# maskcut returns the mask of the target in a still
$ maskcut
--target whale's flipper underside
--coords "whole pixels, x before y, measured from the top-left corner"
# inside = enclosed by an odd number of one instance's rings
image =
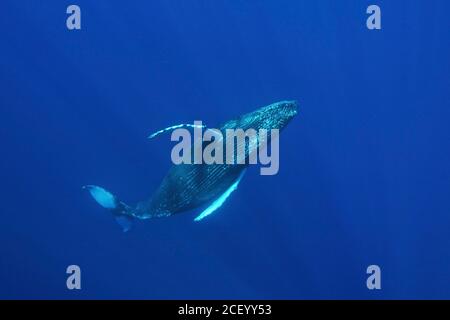
[[[236,181],[218,198],[199,215],[193,220],[195,221],[199,221],[211,214],[223,205],[223,204],[226,200],[231,194],[232,192],[236,190],[246,170],[243,170],[242,172]]]

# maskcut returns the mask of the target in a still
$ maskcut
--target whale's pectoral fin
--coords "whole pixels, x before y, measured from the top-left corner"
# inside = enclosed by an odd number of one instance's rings
[[[199,221],[203,219],[214,212],[223,205],[223,204],[230,195],[232,192],[236,190],[246,170],[243,170],[236,181],[217,199],[198,216],[194,219],[195,222]]]
[[[131,227],[134,215],[133,216],[131,207],[124,203],[118,200],[113,194],[106,190],[98,186],[92,185],[83,186],[83,189],[87,189],[96,202],[103,207],[112,211],[115,216],[116,220],[121,227],[124,232],[128,231]]]
[[[207,127],[203,125],[191,124],[179,124],[177,125],[173,125],[155,132],[148,136],[149,139],[152,139],[157,136],[168,131],[172,131],[181,128],[203,128]]]

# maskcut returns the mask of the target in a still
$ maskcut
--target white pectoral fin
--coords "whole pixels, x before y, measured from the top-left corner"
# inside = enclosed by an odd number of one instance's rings
[[[189,124],[179,124],[177,125],[173,125],[155,132],[148,136],[149,139],[152,139],[159,135],[164,133],[168,131],[172,131],[181,128],[203,128],[207,127],[203,125]]]
[[[199,221],[203,219],[214,212],[223,205],[223,204],[230,195],[232,192],[236,190],[246,170],[243,170],[239,177],[238,178],[225,192],[208,207],[198,216],[194,219],[195,222]]]

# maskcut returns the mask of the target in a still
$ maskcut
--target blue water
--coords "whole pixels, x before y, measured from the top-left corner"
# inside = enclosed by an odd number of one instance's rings
[[[1,170],[0,298],[287,298],[292,299],[315,298],[450,298],[450,43],[449,2],[445,0],[423,1],[245,0],[59,1],[3,0],[0,6],[0,95]],[[198,223],[192,221],[199,212],[137,223],[129,233],[123,233],[108,212],[98,206],[81,186],[88,184],[101,185],[131,204],[152,194],[171,165],[169,134],[148,142],[147,135],[169,125],[200,120],[212,127],[256,108],[283,99],[298,99],[301,111],[281,135],[279,175],[259,176],[259,167],[250,167],[237,189],[217,212]],[[366,7],[375,2],[382,10],[382,30],[370,31],[366,28]],[[82,30],[66,30],[66,7],[75,2],[82,10]],[[66,268],[73,263],[82,269],[82,290],[66,289]],[[366,268],[373,264],[380,265],[382,290],[368,290]]]

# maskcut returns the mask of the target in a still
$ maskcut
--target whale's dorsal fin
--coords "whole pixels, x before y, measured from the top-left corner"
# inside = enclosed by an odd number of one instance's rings
[[[148,136],[149,139],[152,139],[159,135],[164,133],[168,131],[170,131],[181,128],[187,128],[185,127],[192,128],[203,128],[207,127],[205,125],[187,124],[177,124],[179,125],[174,125],[157,131]]]
[[[232,192],[236,190],[246,170],[244,169],[239,176],[235,182],[218,198],[199,215],[194,219],[195,222],[199,221],[203,219],[214,212],[223,205],[223,204],[230,195]]]

